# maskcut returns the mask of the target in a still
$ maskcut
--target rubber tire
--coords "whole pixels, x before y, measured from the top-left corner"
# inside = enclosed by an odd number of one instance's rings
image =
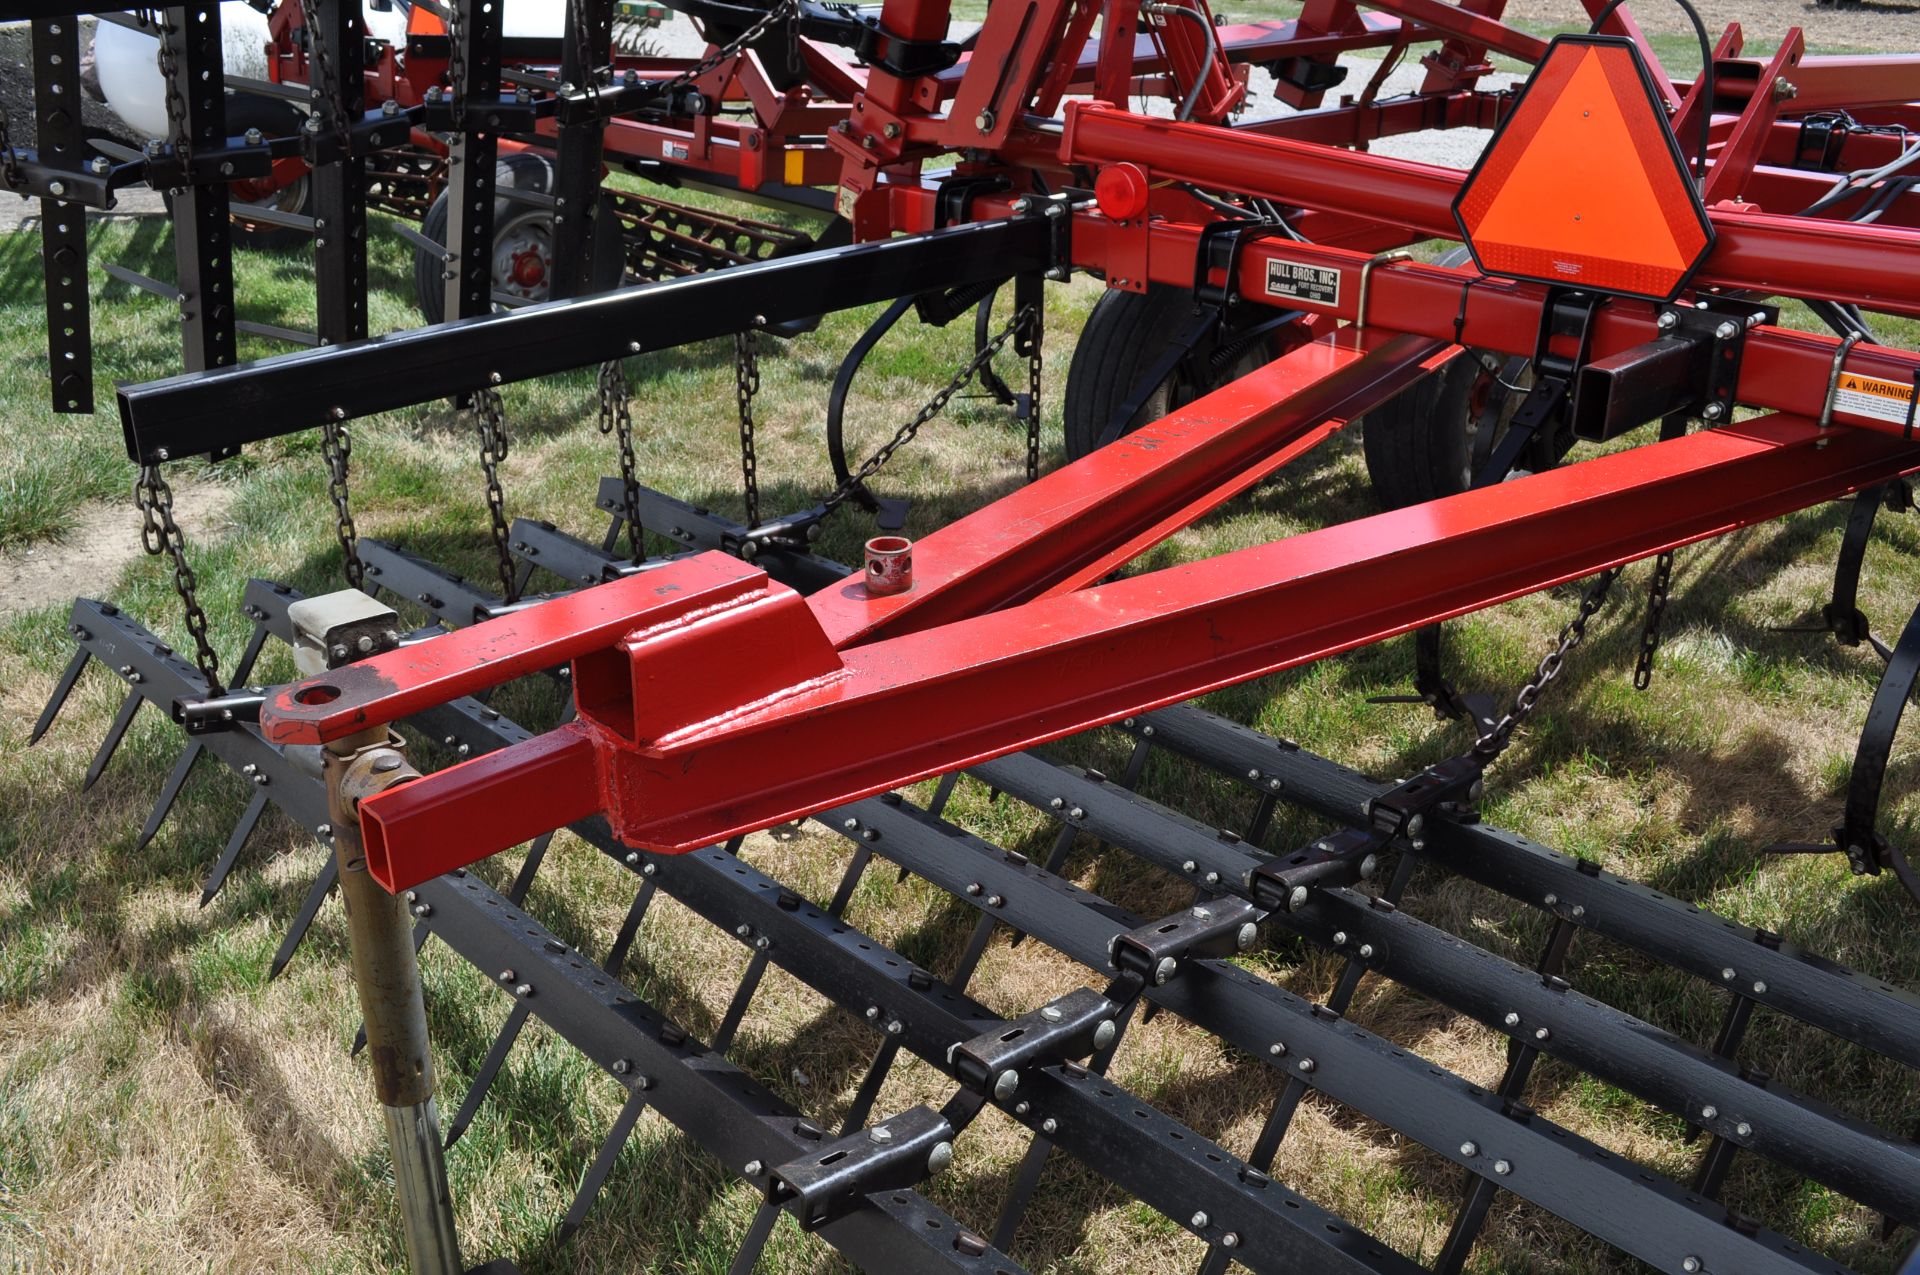
[[[288,102],[253,94],[235,92],[228,94],[225,105],[229,135],[237,137],[256,127],[268,138],[298,135],[303,129],[307,115]],[[243,227],[237,214],[232,221],[231,241],[234,246],[260,251],[287,252],[303,248],[311,242],[312,236],[304,230],[280,226]],[[310,172],[304,179],[305,189],[298,207],[289,210],[309,217],[313,212],[313,191]],[[163,192],[167,214],[172,215],[171,195]]]
[[[1465,428],[1471,394],[1482,370],[1470,353],[1407,389],[1362,418],[1363,456],[1374,492],[1385,509],[1398,509],[1466,490],[1472,480],[1471,440]]]
[[[551,159],[533,152],[516,152],[501,156],[496,164],[496,186],[547,193],[553,189],[554,170]],[[440,256],[423,248],[416,248],[414,265],[416,300],[427,324],[438,324],[445,319],[445,293],[444,264]],[[591,286],[591,292],[607,291],[619,286],[625,274],[624,246],[604,237],[596,241]],[[436,243],[445,244],[448,218],[448,191],[443,190],[430,206],[419,228],[423,236]],[[522,207],[510,199],[496,199],[496,224]],[[605,224],[616,220],[603,204],[599,216]]]
[[[1483,374],[1476,351],[1469,351],[1361,418],[1363,452],[1371,484],[1383,508],[1397,509],[1467,490],[1475,476],[1474,438],[1466,428],[1475,388]],[[1464,246],[1442,256],[1437,264],[1454,267],[1470,259]],[[1517,397],[1508,396],[1501,421],[1518,405]]]
[[[1143,369],[1162,353],[1192,313],[1192,292],[1176,287],[1153,284],[1145,294],[1110,288],[1096,303],[1081,334],[1070,365],[1063,404],[1065,447],[1068,460],[1076,460],[1092,451]],[[1205,393],[1248,373],[1291,346],[1284,328],[1271,335],[1265,349],[1257,348],[1244,356],[1217,383],[1195,388],[1183,384],[1155,392],[1122,430],[1126,434]],[[1210,342],[1203,342],[1196,352],[1203,355],[1210,351]]]

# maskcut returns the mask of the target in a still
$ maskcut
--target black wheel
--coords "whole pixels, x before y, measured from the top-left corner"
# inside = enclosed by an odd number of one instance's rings
[[[1191,291],[1157,284],[1143,294],[1110,289],[1098,300],[1081,334],[1069,370],[1063,406],[1066,454],[1071,461],[1090,453],[1153,362],[1163,354],[1194,312]],[[1237,347],[1222,348],[1216,334],[1210,333],[1147,398],[1122,429],[1125,434],[1264,365],[1305,338],[1305,330],[1290,324]]]
[[[275,161],[267,177],[234,181],[229,188],[233,242],[236,246],[269,251],[291,251],[312,242],[306,231],[248,218],[248,207],[262,207],[305,216],[312,215],[312,173],[301,159],[290,158]],[[299,135],[307,116],[287,101],[240,93],[229,94],[226,104],[228,133],[239,137],[255,129],[266,139]]]
[[[492,273],[492,291],[531,302],[546,300],[550,294],[554,262],[552,213],[549,208],[503,195],[496,197]],[[554,174],[551,159],[537,153],[519,152],[500,157],[496,167],[496,189],[550,193]],[[440,323],[445,317],[445,266],[439,254],[418,247],[415,260],[416,299],[427,323]],[[606,291],[620,284],[624,268],[620,243],[609,236],[596,236],[592,291]],[[446,243],[449,192],[443,191],[429,208],[421,224],[421,234],[436,244]],[[600,216],[607,225],[619,224],[603,201]]]
[[[1470,349],[1447,365],[1367,414],[1361,422],[1365,461],[1373,488],[1384,508],[1400,508],[1467,490],[1486,463],[1522,399],[1510,386],[1524,390],[1530,379],[1526,359],[1507,359]],[[1466,258],[1464,248],[1441,258],[1441,265],[1452,265]]]

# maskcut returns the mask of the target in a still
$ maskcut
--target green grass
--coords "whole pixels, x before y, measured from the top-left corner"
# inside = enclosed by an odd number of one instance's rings
[[[320,850],[270,813],[223,895],[199,912],[199,883],[247,796],[236,778],[203,766],[153,844],[134,855],[131,842],[179,745],[174,727],[145,711],[97,788],[76,790],[120,689],[96,670],[46,741],[27,752],[24,736],[68,653],[60,605],[0,621],[0,1270],[398,1270],[403,1262],[380,1129],[363,1068],[345,1054],[355,1023],[341,916],[330,906],[286,976],[264,983],[265,963],[320,861]],[[1920,986],[1911,904],[1889,879],[1856,880],[1828,858],[1764,856],[1768,843],[1816,836],[1832,821],[1876,667],[1870,655],[1772,627],[1818,611],[1847,512],[1836,504],[1683,552],[1654,687],[1639,695],[1624,684],[1638,640],[1644,567],[1629,575],[1491,785],[1489,819],[1908,987]],[[449,1165],[469,1256],[511,1256],[526,1271],[723,1271],[755,1208],[753,1196],[657,1117],[643,1120],[585,1230],[563,1245],[553,1230],[621,1100],[615,1085],[544,1029],[530,1029]],[[134,514],[114,415],[59,417],[46,410],[34,239],[0,238],[0,384],[12,427],[0,435],[0,543],[58,551]],[[338,560],[316,442],[305,436],[256,445],[224,465],[179,467],[229,496],[223,527],[189,545],[218,645],[231,658],[247,634],[237,601],[248,576],[273,576],[312,592],[336,587]],[[1399,641],[1210,696],[1208,706],[1379,775],[1401,775],[1460,749],[1463,736],[1417,710],[1367,702],[1410,683],[1411,652]],[[492,576],[470,425],[441,405],[354,425],[358,525],[484,581]],[[1304,1106],[1277,1169],[1282,1180],[1406,1251],[1430,1260],[1444,1241],[1458,1177],[1447,1164],[1373,1123],[1315,1098]],[[720,341],[631,362],[642,479],[734,515],[740,511],[729,346]],[[597,537],[589,493],[614,456],[595,428],[592,377],[581,373],[508,387],[507,509]],[[1044,1271],[1189,1270],[1199,1254],[1191,1238],[1079,1167],[1055,1161],[1014,1255]],[[1273,1096],[1266,1068],[1163,1016],[1132,1033],[1115,1073],[1178,1119],[1244,1153]],[[829,1117],[847,1105],[871,1042],[865,1026],[777,976],[755,1002],[733,1056],[794,1103]],[[761,475],[768,508],[800,507],[831,486],[819,438],[827,386],[870,311],[839,316],[763,357]],[[909,533],[921,535],[1018,484],[1024,441],[1000,409],[963,399],[877,482],[914,500]],[[1374,512],[1355,436],[1347,436],[1154,551],[1168,565]],[[1903,1133],[1920,1114],[1912,1076],[1774,1016],[1759,1017],[1742,1057],[1790,1084]],[[702,1037],[717,1025],[744,961],[738,946],[665,901],[652,909],[623,980]],[[1744,1159],[1729,1189],[1743,1210],[1863,1272],[1888,1272],[1908,1234],[1883,1242],[1863,1209]],[[1589,1078],[1546,1065],[1527,1095],[1542,1114],[1681,1179],[1692,1169],[1678,1123]],[[1711,990],[1598,940],[1577,946],[1575,985],[1695,1041],[1710,1042],[1721,1008]],[[849,421],[855,452],[874,447],[969,350],[959,325],[890,339],[864,370]],[[424,958],[444,1108],[456,1105],[506,1011],[494,983],[431,945]],[[1465,685],[1509,689],[1525,677],[1575,601],[1564,588],[1453,625],[1448,660]],[[562,837],[528,904],[565,939],[597,954],[628,906],[626,875]],[[952,967],[967,926],[946,895],[875,871],[855,894],[851,920],[936,970]],[[1498,1073],[1499,1044],[1407,992],[1368,983],[1354,1019],[1483,1084]],[[97,392],[170,370],[176,342],[170,305],[114,284],[96,290]],[[1539,1212],[1503,1199],[1472,1262],[1476,1272],[1635,1270]],[[1538,919],[1461,882],[1420,875],[1409,908],[1516,961],[1531,961],[1545,935]],[[968,1224],[988,1229],[1024,1143],[989,1113],[930,1194]],[[1861,604],[1890,632],[1920,596],[1920,532],[1891,514],[1877,524]],[[1018,1012],[1093,977],[1044,950],[990,948],[974,990],[997,1011]],[[311,322],[310,276],[298,257],[238,254],[242,315],[296,327]],[[754,861],[812,897],[828,895],[844,861],[838,840],[807,832],[755,841]],[[1158,873],[1081,845],[1069,869],[1084,884],[1149,915],[1186,902]],[[1145,790],[1209,824],[1243,825],[1250,811],[1234,786],[1156,757]],[[951,816],[1002,845],[1042,855],[1053,838],[1043,819],[965,782]],[[173,642],[185,638],[162,565],[144,558],[128,564],[110,595]],[[1095,286],[1083,281],[1049,291],[1049,419]],[[165,278],[171,258],[156,222],[98,227],[95,254]],[[376,260],[375,328],[412,322],[406,249],[383,228]],[[1281,945],[1248,963],[1302,995],[1323,997],[1339,971],[1328,958]],[[840,1269],[820,1244],[783,1222],[763,1271]],[[1915,756],[1903,745],[1889,787],[1890,827],[1915,829]],[[910,1063],[885,1090],[881,1111],[945,1096],[930,1068]],[[1063,745],[1062,754],[1117,773],[1125,748],[1101,736]],[[558,707],[535,687],[501,701],[530,725],[548,724]],[[1287,847],[1322,830],[1311,817],[1283,811],[1266,844]],[[868,527],[842,515],[821,551],[852,558]],[[1889,342],[1920,342],[1916,324],[1886,322]],[[291,674],[280,655],[260,675]]]

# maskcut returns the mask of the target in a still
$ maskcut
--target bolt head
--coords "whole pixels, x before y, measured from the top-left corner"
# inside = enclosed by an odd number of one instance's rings
[[[1050,1005],[1043,1007],[1040,1011],[1042,1018],[1050,1022],[1058,1022],[1062,1020],[1063,1014],[1057,1007]]]
[[[1117,1032],[1116,1026],[1112,1020],[1106,1020],[1097,1025],[1093,1037],[1095,1049],[1103,1049],[1111,1044]]]
[[[759,1177],[764,1171],[764,1163],[759,1160],[752,1160],[745,1164],[743,1170],[745,1177]]]
[[[976,115],[975,124],[977,131],[983,134],[991,132],[995,123],[994,113],[990,110],[983,110]]]
[[[1730,321],[1725,321],[1718,325],[1715,330],[1716,338],[1723,341],[1730,340],[1736,336],[1740,330],[1738,325]]]
[[[1503,1176],[1508,1175],[1511,1171],[1512,1167],[1509,1161],[1503,1159],[1495,1161],[1493,1166],[1495,1174]]]
[[[1701,1261],[1698,1257],[1689,1255],[1682,1260],[1681,1267],[1682,1271],[1690,1275],[1703,1269]]]
[[[1011,1069],[1006,1069],[999,1074],[994,1083],[993,1094],[997,1101],[1007,1101],[1017,1090],[1019,1086],[1019,1075]]]
[[[1058,1131],[1058,1121],[1050,1116],[1042,1121],[1041,1126],[1042,1132],[1046,1134],[1051,1135]]]
[[[1724,404],[1717,402],[1707,403],[1702,413],[1705,418],[1711,420],[1717,420],[1726,414]]]
[[[1461,1144],[1459,1149],[1460,1153],[1463,1157],[1472,1157],[1478,1154],[1478,1149],[1477,1144],[1471,1141],[1466,1141]]]
[[[1735,1125],[1735,1131],[1736,1135],[1742,1138],[1750,1137],[1752,1133],[1752,1127],[1749,1123],[1741,1122]]]
[[[1511,1027],[1517,1027],[1521,1021],[1521,1016],[1516,1012],[1509,1011],[1504,1017],[1503,1021],[1506,1026]]]
[[[1157,964],[1154,970],[1153,979],[1156,986],[1163,985],[1172,978],[1177,969],[1177,961],[1170,957],[1163,957]]]
[[[1258,936],[1258,927],[1253,923],[1249,922],[1242,925],[1236,935],[1236,945],[1239,951],[1245,951],[1252,947]]]
[[[1363,959],[1370,959],[1374,954],[1374,949],[1372,945],[1363,943],[1358,947],[1358,955]]]
[[[1207,1213],[1203,1211],[1196,1211],[1190,1219],[1191,1226],[1196,1229],[1203,1229],[1209,1225],[1210,1219]]]
[[[534,990],[533,986],[529,983],[521,983],[515,986],[514,991],[516,997],[524,999],[529,997],[533,994]]]
[[[1717,1108],[1712,1105],[1702,1106],[1701,1115],[1703,1119],[1711,1120],[1717,1117],[1718,1113]]]
[[[1296,886],[1290,892],[1288,900],[1288,910],[1296,910],[1308,902],[1309,892],[1306,886]]]
[[[877,1125],[868,1130],[869,1141],[879,1145],[885,1145],[891,1142],[893,1137],[891,1131],[884,1125]]]
[[[1296,1065],[1298,1071],[1302,1073],[1310,1073],[1314,1071],[1316,1067],[1314,1060],[1310,1058],[1302,1058]]]
[[[1342,929],[1334,933],[1332,937],[1332,942],[1335,947],[1344,946],[1348,941],[1348,933]]]
[[[1284,1056],[1287,1052],[1287,1047],[1285,1043],[1277,1041],[1268,1047],[1268,1053],[1272,1056]]]
[[[951,1165],[954,1153],[951,1142],[943,1141],[934,1146],[929,1154],[928,1163],[929,1174],[936,1175],[943,1172]]]

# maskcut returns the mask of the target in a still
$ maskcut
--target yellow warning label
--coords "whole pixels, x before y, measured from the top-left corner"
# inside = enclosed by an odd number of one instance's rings
[[[1913,409],[1914,385],[1842,372],[1835,387],[1834,407],[1837,412],[1905,425]]]

